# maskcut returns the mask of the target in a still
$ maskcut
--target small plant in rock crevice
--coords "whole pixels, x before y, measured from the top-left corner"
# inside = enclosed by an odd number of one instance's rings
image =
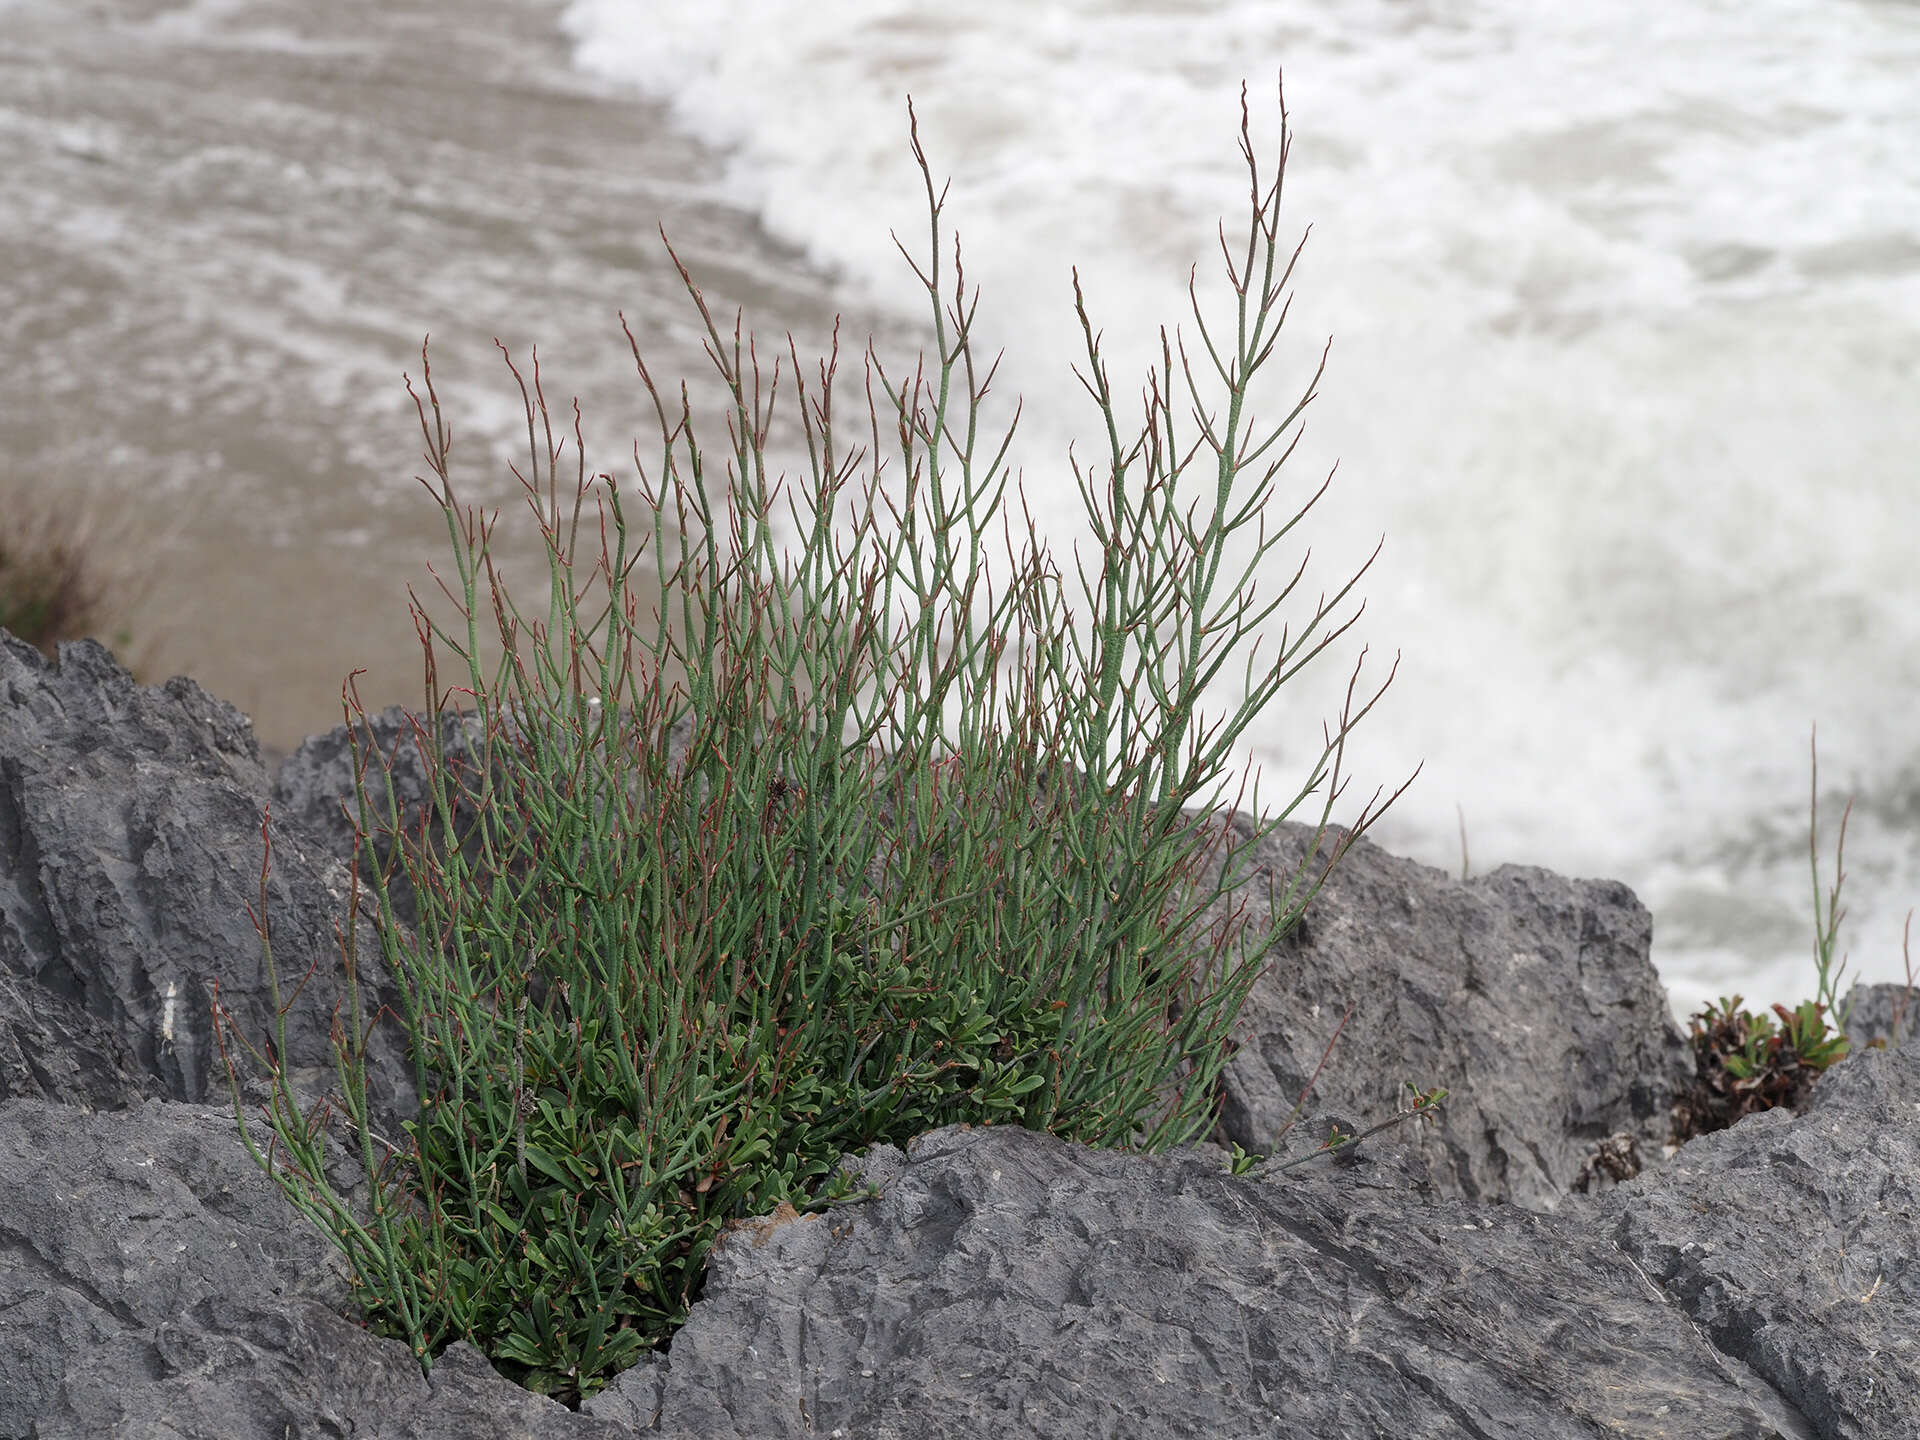
[[[434,793],[422,813],[402,815],[371,766],[390,766],[354,698],[358,838],[371,875],[383,959],[396,981],[423,1111],[383,1156],[368,1126],[366,1013],[351,922],[343,930],[345,997],[335,1025],[341,1097],[371,1188],[369,1216],[356,1213],[325,1179],[329,1100],[301,1112],[273,1050],[266,1152],[246,1128],[226,1015],[216,1008],[245,1144],[286,1193],[344,1252],[368,1323],[407,1342],[423,1367],[461,1337],[526,1386],[575,1404],[672,1335],[697,1297],[708,1253],[727,1220],[774,1209],[818,1210],[851,1198],[838,1157],[955,1122],[1022,1125],[1093,1145],[1164,1149],[1210,1133],[1232,1025],[1271,948],[1384,806],[1375,797],[1322,854],[1349,734],[1392,680],[1357,698],[1360,666],[1299,792],[1243,839],[1211,799],[1237,738],[1280,688],[1358,619],[1337,614],[1368,565],[1244,669],[1244,702],[1209,722],[1198,701],[1302,578],[1256,606],[1253,575],[1327,488],[1270,531],[1263,512],[1326,362],[1277,426],[1254,426],[1248,391],[1273,354],[1294,263],[1277,236],[1289,135],[1283,103],[1278,166],[1263,175],[1242,94],[1240,138],[1251,194],[1244,246],[1221,240],[1232,300],[1230,328],[1210,326],[1192,289],[1199,350],[1163,335],[1134,439],[1124,429],[1076,275],[1087,389],[1104,422],[1100,459],[1073,467],[1099,546],[1074,612],[1055,561],[1030,534],[996,590],[981,561],[1009,481],[1013,431],[981,432],[993,367],[978,367],[958,246],[944,271],[943,202],[913,128],[932,226],[926,262],[912,263],[931,305],[934,353],[906,372],[865,353],[866,413],[842,424],[838,347],[806,371],[791,340],[770,372],[738,321],[727,331],[680,268],[727,396],[726,449],[705,448],[684,386],[658,385],[627,333],[659,430],[651,468],[636,447],[637,488],[586,469],[575,406],[570,491],[537,363],[521,385],[531,463],[521,480],[551,560],[546,618],[523,617],[491,561],[491,519],[460,505],[449,472],[452,440],[429,369],[414,396],[457,567],[452,630],[414,606],[425,653],[427,715],[460,696],[485,740],[473,764],[448,751],[440,724],[413,725]],[[1312,796],[1319,800],[1316,842],[1252,923],[1249,850]],[[805,458],[797,495],[768,475],[783,382]],[[391,903],[397,866],[419,901],[417,926],[398,924]],[[503,659],[489,675],[481,657],[482,580]],[[665,595],[649,612],[629,573],[649,556]],[[262,948],[282,1015],[262,874]],[[441,691],[439,646],[459,658],[463,684]],[[782,496],[800,541],[784,550],[774,520]],[[1220,572],[1240,539],[1252,558],[1226,587]]]
[[[1853,1002],[1839,1008],[1836,998],[1847,957],[1834,964],[1840,924],[1845,913],[1839,904],[1844,880],[1844,842],[1852,802],[1844,809],[1837,838],[1835,877],[1823,900],[1818,841],[1817,732],[1811,742],[1810,852],[1813,884],[1817,997],[1792,1008],[1774,1003],[1772,1016],[1745,1011],[1739,994],[1708,1005],[1690,1018],[1689,1037],[1696,1064],[1696,1079],[1676,1104],[1673,1119],[1673,1143],[1727,1128],[1749,1115],[1780,1106],[1802,1111],[1817,1078],[1851,1053],[1847,1027]],[[1906,957],[1907,991],[1894,1009],[1892,1044],[1897,1046],[1915,979],[1908,945],[1912,915],[1909,911],[1902,953]]]

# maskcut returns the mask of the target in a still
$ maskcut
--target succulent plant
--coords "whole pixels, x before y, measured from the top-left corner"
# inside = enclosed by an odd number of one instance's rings
[[[1690,1039],[1696,1062],[1696,1080],[1675,1107],[1674,1143],[1728,1127],[1751,1114],[1780,1106],[1801,1110],[1814,1082],[1822,1072],[1849,1053],[1850,1043],[1843,1030],[1829,1029],[1823,1003],[1807,1000],[1793,1010],[1777,1003],[1771,1007],[1776,1017],[1741,1009],[1742,996],[1737,995],[1709,1005],[1690,1019]]]

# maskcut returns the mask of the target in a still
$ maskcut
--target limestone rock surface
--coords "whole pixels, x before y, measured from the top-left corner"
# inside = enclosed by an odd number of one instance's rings
[[[0,630],[0,999],[9,1005],[0,1035],[0,1092],[104,1108],[154,1094],[176,1101],[224,1104],[228,1078],[211,1018],[214,992],[251,1044],[262,1047],[275,1032],[275,1010],[260,933],[255,929],[270,836],[265,908],[285,1003],[311,968],[313,977],[286,1014],[287,1063],[304,1095],[335,1089],[332,1018],[343,997],[340,930],[348,924],[348,872],[305,831],[275,820],[262,835],[269,785],[247,717],[182,676],[161,687],[140,686],[96,641],[63,644],[58,664]],[[385,1126],[418,1109],[402,1030],[391,1020],[377,1028],[368,1062],[377,1076]],[[358,951],[368,1017],[399,1003],[370,924],[362,917]]]
[[[1693,1075],[1691,1051],[1650,961],[1652,916],[1625,885],[1510,865],[1464,882],[1361,841],[1351,847],[1319,891],[1302,925],[1270,951],[1271,968],[1249,998],[1236,1029],[1239,1051],[1226,1067],[1221,1138],[1265,1152],[1317,1070],[1309,1104],[1359,1122],[1405,1105],[1407,1082],[1450,1090],[1444,1118],[1423,1132],[1423,1176],[1441,1196],[1553,1210],[1609,1137],[1627,1136],[1641,1155],[1658,1156],[1670,1135],[1670,1109]],[[1331,849],[1331,834],[1314,853],[1311,829],[1287,825],[1254,848],[1255,875],[1289,879],[1305,859]],[[1267,911],[1262,897],[1252,905],[1256,927]]]
[[[1018,1129],[953,1127],[842,1161],[881,1187],[879,1198],[819,1215],[746,1219],[712,1253],[705,1292],[672,1344],[574,1411],[516,1388],[470,1346],[454,1345],[424,1378],[405,1346],[356,1323],[343,1259],[243,1149],[205,1011],[214,984],[255,1036],[265,1033],[264,969],[246,904],[258,902],[264,806],[276,792],[268,904],[283,970],[316,971],[288,1016],[291,1057],[316,1087],[327,1083],[345,869],[318,762],[270,786],[243,716],[185,681],[143,689],[95,645],[65,646],[57,666],[0,634],[0,1436],[271,1440],[293,1437],[974,1437],[1672,1437],[1912,1439],[1919,1434],[1920,1051],[1861,1048],[1815,1084],[1803,1113],[1770,1111],[1666,1153],[1667,1115],[1690,1058],[1649,961],[1647,914],[1623,887],[1512,867],[1465,883],[1359,843],[1256,985],[1224,1083],[1220,1141],[1270,1142],[1350,1004],[1354,1011],[1287,1150],[1391,1114],[1408,1079],[1453,1091],[1443,1114],[1288,1169],[1275,1159],[1235,1177],[1219,1143],[1156,1156],[1090,1149]],[[398,1119],[410,1068],[389,1040],[374,1081]],[[1859,991],[1856,1039],[1888,1033],[1893,994]],[[1256,860],[1282,872],[1313,840],[1289,827]],[[365,1179],[343,1153],[331,1172],[343,1191],[363,1196]]]

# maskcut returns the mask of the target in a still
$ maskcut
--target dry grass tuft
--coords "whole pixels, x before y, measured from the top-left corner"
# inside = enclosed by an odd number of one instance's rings
[[[107,645],[144,681],[142,662],[153,654],[153,628],[144,608],[157,576],[154,566],[132,559],[133,545],[129,524],[113,519],[111,507],[96,491],[63,500],[12,481],[0,481],[0,626],[52,658],[61,642],[93,637]],[[137,654],[131,653],[137,621],[146,641]]]

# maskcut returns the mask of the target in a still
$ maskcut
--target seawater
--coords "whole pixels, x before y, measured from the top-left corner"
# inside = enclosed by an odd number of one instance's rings
[[[1063,457],[1068,439],[1098,445],[1097,418],[1068,368],[1079,355],[1069,267],[1077,265],[1120,383],[1146,365],[1160,325],[1182,320],[1189,266],[1217,279],[1216,219],[1237,226],[1247,190],[1234,139],[1244,78],[1257,140],[1272,154],[1281,72],[1295,140],[1286,193],[1286,236],[1313,227],[1297,276],[1275,408],[1333,340],[1328,372],[1279,500],[1303,495],[1338,461],[1333,490],[1299,531],[1315,550],[1307,593],[1332,588],[1385,536],[1353,638],[1368,645],[1370,674],[1399,652],[1399,678],[1349,748],[1354,801],[1425,763],[1419,779],[1372,832],[1383,845],[1440,867],[1478,872],[1505,861],[1626,880],[1655,911],[1655,958],[1680,1014],[1736,990],[1763,1004],[1813,993],[1809,736],[1818,723],[1823,864],[1830,883],[1841,800],[1855,797],[1845,861],[1849,975],[1901,979],[1901,918],[1920,897],[1920,750],[1911,716],[1920,668],[1920,83],[1920,9],[1828,0],[1413,3],[928,3],[627,5],[576,0],[564,17],[583,69],[636,86],[728,158],[727,192],[861,302],[909,312],[918,297],[887,235],[920,236],[918,181],[902,139],[910,92],[992,333],[1025,400],[1025,479],[1043,528],[1060,548],[1087,533]],[[1351,645],[1274,704],[1246,737],[1274,792],[1305,772],[1356,652]],[[1300,560],[1291,548],[1272,557],[1274,582]]]
[[[720,312],[817,348],[836,315],[894,355],[925,336],[912,278],[888,234],[923,245],[924,202],[905,140],[908,93],[981,298],[980,343],[1007,351],[997,391],[1026,400],[1017,459],[1037,523],[1062,554],[1087,534],[1064,456],[1101,438],[1079,383],[1070,271],[1077,264],[1120,394],[1131,395],[1197,264],[1203,300],[1219,315],[1217,220],[1236,225],[1246,196],[1235,144],[1243,79],[1264,159],[1277,136],[1280,73],[1295,137],[1282,235],[1312,227],[1265,412],[1289,402],[1332,337],[1328,371],[1276,503],[1305,496],[1338,463],[1329,494],[1296,534],[1314,549],[1303,594],[1335,588],[1383,539],[1361,622],[1244,737],[1269,798],[1305,772],[1361,643],[1376,680],[1397,651],[1399,677],[1348,748],[1353,790],[1335,813],[1425,767],[1373,834],[1386,847],[1455,872],[1513,862],[1627,881],[1655,911],[1655,958],[1681,1016],[1717,994],[1793,1002],[1812,994],[1807,742],[1819,724],[1822,863],[1829,883],[1841,802],[1852,795],[1843,942],[1861,979],[1900,979],[1900,921],[1920,896],[1920,766],[1910,716],[1920,670],[1920,584],[1912,564],[1920,459],[1920,9],[1889,0],[1225,3],[758,3],[105,1],[89,8],[16,0],[0,9],[0,328],[19,364],[0,413],[16,472],[46,486],[101,486],[161,558],[172,661],[252,711],[276,746],[337,721],[345,670],[374,661],[370,703],[418,697],[406,583],[430,597],[445,538],[413,479],[419,440],[400,380],[430,330],[472,497],[513,511],[518,402],[489,344],[540,345],[552,394],[580,394],[594,464],[613,468],[648,421],[612,311],[625,308],[660,374],[698,373],[701,347],[652,232],[664,221]],[[161,523],[190,500],[195,523],[174,535]],[[1301,559],[1283,546],[1269,584]]]

